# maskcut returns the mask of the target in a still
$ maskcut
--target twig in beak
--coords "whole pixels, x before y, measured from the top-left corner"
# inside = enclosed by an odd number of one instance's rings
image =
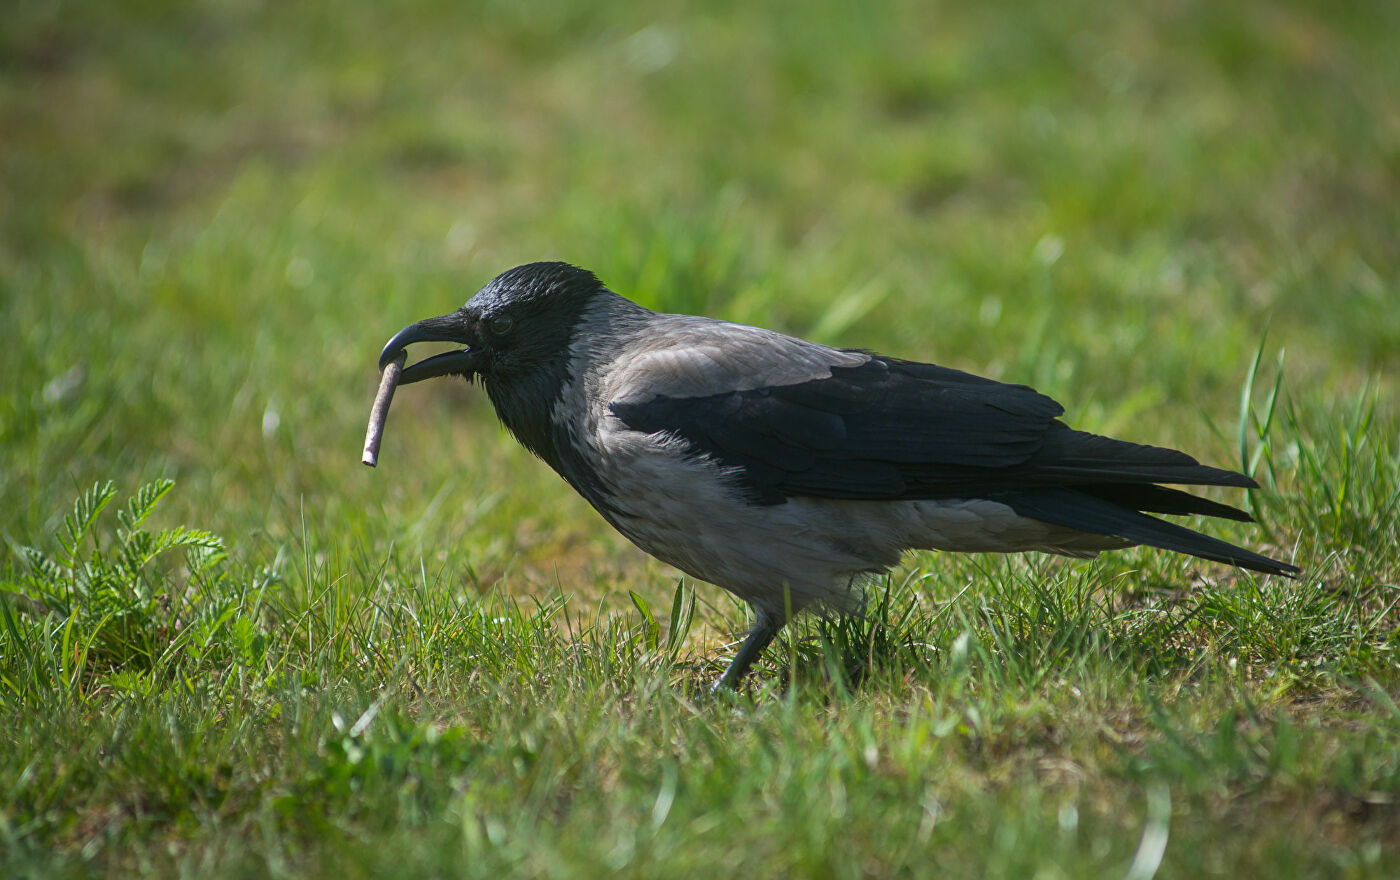
[[[400,352],[398,356],[384,368],[376,396],[372,406],[366,433],[362,457],[362,463],[370,467],[376,467],[378,455],[388,411],[406,359],[406,352]]]

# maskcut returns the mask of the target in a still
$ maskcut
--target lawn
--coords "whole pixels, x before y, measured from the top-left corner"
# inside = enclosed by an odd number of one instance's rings
[[[0,876],[362,876],[1395,877],[1400,867],[1400,3],[1106,3],[593,2],[13,0],[0,20],[0,328],[0,600]],[[1293,582],[1139,548],[1085,560],[917,553],[873,591],[864,617],[791,627],[737,695],[708,696],[747,612],[726,594],[641,555],[503,432],[478,388],[441,380],[400,390],[377,470],[357,463],[380,347],[402,325],[455,308],[498,271],[539,258],[574,261],[648,307],[728,318],[1029,384],[1063,402],[1073,426],[1182,449],[1263,483],[1246,502],[1260,524],[1209,523],[1211,532],[1303,567]]]

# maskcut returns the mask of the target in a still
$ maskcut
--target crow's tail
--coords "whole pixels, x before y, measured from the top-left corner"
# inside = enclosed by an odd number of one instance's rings
[[[1265,574],[1295,577],[1301,570],[1296,566],[1276,560],[1181,526],[1158,519],[1099,495],[1073,489],[1045,489],[997,494],[996,498],[1014,509],[1020,515],[1089,533],[1120,537],[1131,542],[1183,553],[1213,561],[1229,564]],[[1193,497],[1173,490],[1164,490],[1172,493],[1155,499],[1156,505],[1144,505],[1145,509],[1168,513],[1204,513],[1236,519],[1242,519],[1225,511],[1242,512],[1202,499],[1192,499],[1201,503],[1194,509],[1181,509],[1189,506],[1176,496]]]

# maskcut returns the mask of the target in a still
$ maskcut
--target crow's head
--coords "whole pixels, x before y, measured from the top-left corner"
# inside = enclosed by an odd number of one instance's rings
[[[540,262],[516,267],[494,278],[459,309],[446,315],[422,320],[401,330],[386,345],[380,357],[381,369],[413,343],[430,341],[460,343],[464,348],[433,356],[408,366],[402,373],[400,385],[444,375],[463,375],[469,379],[480,378],[488,385],[523,378],[558,365],[565,359],[577,319],[588,302],[604,288],[593,273],[559,262]]]
[[[565,474],[564,454],[556,445],[551,413],[570,377],[570,348],[585,308],[606,290],[593,273],[559,262],[525,264],[498,275],[455,312],[415,323],[398,332],[383,349],[380,360],[381,370],[413,343],[430,341],[458,343],[464,348],[426,358],[403,369],[399,382],[405,384],[445,375],[459,375],[482,382],[500,419],[522,444]]]

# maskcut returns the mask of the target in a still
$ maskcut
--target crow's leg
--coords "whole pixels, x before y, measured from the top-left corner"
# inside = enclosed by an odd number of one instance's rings
[[[769,645],[786,622],[786,615],[755,607],[755,624],[749,632],[732,661],[712,688],[716,692],[727,689],[733,689],[748,671],[763,650]]]

